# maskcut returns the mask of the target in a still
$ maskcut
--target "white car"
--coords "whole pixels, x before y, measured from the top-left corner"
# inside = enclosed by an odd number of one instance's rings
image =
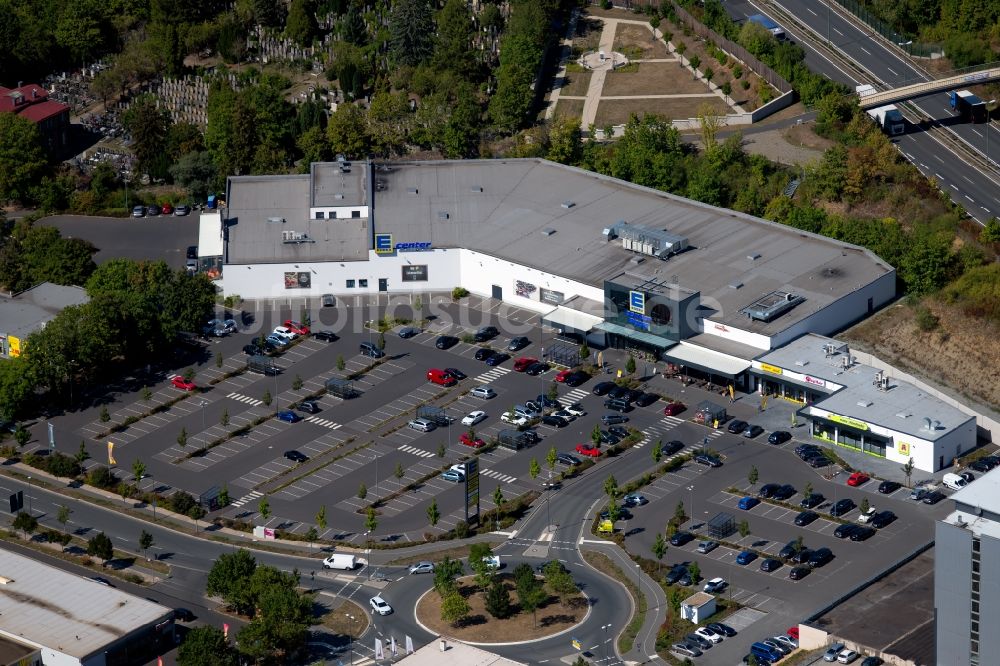
[[[483,557],[483,562],[486,563],[488,569],[493,570],[499,570],[501,567],[500,557],[496,555],[491,555]]]
[[[858,658],[858,653],[850,649],[845,649],[837,656],[837,662],[843,664],[850,664]]]
[[[461,422],[463,426],[474,426],[487,418],[487,414],[483,411],[477,410],[470,413],[463,418]]]
[[[370,599],[370,605],[374,611],[383,616],[391,614],[393,611],[392,607],[380,596],[375,596]]]
[[[476,387],[470,391],[470,395],[483,399],[490,399],[497,396],[495,391],[488,386],[481,385]]]
[[[277,326],[272,332],[272,334],[277,335],[290,341],[295,339],[299,336],[288,328],[283,326]]]
[[[575,403],[565,408],[565,411],[573,415],[578,417],[585,416],[587,413],[580,403]]]
[[[713,631],[704,627],[700,627],[693,632],[698,636],[707,640],[714,644],[721,643],[724,638]]]
[[[501,416],[501,420],[506,423],[517,426],[526,425],[530,420],[526,417],[518,414],[513,414],[510,412],[504,412]]]
[[[464,478],[466,473],[465,469],[465,465],[461,463],[455,464],[450,467],[449,470],[457,473]]]
[[[771,640],[783,645],[793,650],[798,649],[798,641],[792,637],[785,635],[780,635],[778,636],[774,636]]]
[[[864,524],[868,523],[874,516],[877,512],[877,509],[874,507],[869,507],[868,511],[862,513],[858,518],[858,522]]]
[[[722,577],[716,577],[706,582],[702,590],[707,593],[716,593],[722,591],[726,587],[727,583]]]

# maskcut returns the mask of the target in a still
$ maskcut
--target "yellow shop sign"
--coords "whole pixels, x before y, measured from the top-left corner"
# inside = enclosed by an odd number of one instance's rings
[[[869,429],[868,424],[862,421],[848,417],[838,415],[830,414],[827,418],[832,421],[840,423],[859,430],[866,431]]]
[[[774,374],[781,375],[783,372],[782,368],[765,363],[761,363],[761,370]]]

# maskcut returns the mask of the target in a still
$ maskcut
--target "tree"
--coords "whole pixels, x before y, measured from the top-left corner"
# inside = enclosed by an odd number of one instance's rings
[[[488,543],[475,543],[470,545],[468,562],[470,567],[473,571],[477,585],[484,590],[493,578],[493,570],[489,564],[489,560],[492,556],[492,551]]]
[[[82,466],[85,461],[90,458],[89,453],[87,450],[85,442],[81,439],[80,445],[76,454],[74,458],[78,465]]]
[[[426,511],[429,523],[433,526],[436,526],[439,520],[441,515],[437,505],[436,498],[434,498],[429,506],[428,506]]]
[[[546,462],[548,469],[550,472],[554,469],[558,459],[558,453],[556,447],[552,446],[547,453],[546,458]]]
[[[217,500],[220,507],[227,507],[231,502],[227,485],[224,484],[219,493],[217,497]]]
[[[595,424],[594,428],[592,429],[590,437],[594,446],[599,448],[601,441],[601,433],[600,424]]]
[[[532,573],[530,578],[524,577],[516,578],[518,596],[520,605],[522,609],[533,614],[533,619],[537,622],[536,612],[538,608],[542,606],[547,599],[548,595],[544,589],[538,582]]]
[[[171,121],[169,113],[165,108],[159,108],[153,95],[145,94],[140,96],[131,103],[122,120],[124,125],[132,137],[132,147],[137,157],[139,169],[154,178],[163,178],[167,176],[168,161],[166,151],[166,142]]]
[[[249,588],[249,580],[258,567],[255,558],[246,549],[239,549],[234,552],[221,554],[216,560],[209,572],[206,589],[208,595],[221,597],[227,606],[242,614],[250,614],[253,610],[253,599],[252,592]]]
[[[626,370],[627,374],[631,375],[635,373],[636,369],[636,362],[634,356],[631,354],[629,354],[626,363]]]
[[[394,475],[397,480],[402,480],[405,475],[405,470],[402,465],[399,461],[396,466],[394,471]]]
[[[553,381],[554,382],[550,382],[549,387],[547,393],[548,398],[554,401],[558,399],[559,395],[558,387],[557,383]]]
[[[443,560],[436,565],[434,569],[434,588],[443,599],[447,594],[456,590],[456,579],[462,572],[462,563],[447,556]]]
[[[319,535],[317,530],[315,526],[310,526],[305,535],[306,540],[312,545],[317,540]]]
[[[389,56],[393,66],[407,65],[412,66],[418,65],[432,55],[434,48],[434,36],[437,32],[430,3],[425,0],[403,0],[393,3],[389,15]],[[449,35],[449,46],[458,47],[453,43],[459,40],[461,36]]]
[[[987,222],[984,226],[980,234],[979,241],[984,244],[1000,242],[1000,221],[997,217],[993,216]]]
[[[271,511],[270,507],[269,502],[266,495],[259,500],[258,505],[258,511],[261,516],[262,520],[266,523],[271,515]]]
[[[191,629],[185,636],[183,641],[178,648],[177,659],[179,666],[237,666],[238,660],[237,654],[228,643],[222,630],[212,626],[199,626]]]
[[[146,474],[146,465],[139,459],[133,460],[132,468],[133,476],[134,480],[137,485]]]
[[[182,448],[186,447],[188,436],[187,431],[186,433],[186,428],[182,426],[181,430],[179,434],[176,439],[178,445]]]
[[[339,371],[343,371],[345,367],[345,361],[342,355],[338,355],[336,362],[336,366]]]
[[[662,458],[662,440],[658,439],[652,448],[651,454],[654,464],[659,464]]]
[[[871,509],[870,504],[867,497],[863,498],[860,507],[860,511],[862,515],[866,513]]]
[[[812,486],[811,482],[807,482],[804,487],[803,489],[803,493],[804,497],[808,497],[812,494],[813,490],[813,486]]]
[[[750,483],[751,487],[755,486],[759,478],[759,472],[756,466],[751,466],[747,476],[748,482]]]
[[[673,520],[675,523],[680,524],[684,522],[687,518],[684,504],[682,500],[676,504]]]
[[[750,532],[750,527],[748,521],[745,519],[740,522],[738,526],[738,530],[742,538],[746,538]]]
[[[700,568],[697,562],[691,562],[688,566],[688,571],[693,583],[697,584],[701,577],[700,574]]]
[[[228,410],[228,408],[224,408],[224,410],[220,418],[220,423],[223,427],[227,427],[230,423],[230,416]]]
[[[192,199],[197,200],[205,200],[207,194],[211,191],[216,174],[216,166],[211,153],[203,150],[196,150],[180,156],[174,164],[169,167],[169,172],[174,181],[185,188]]]
[[[727,81],[723,82],[720,88],[727,100],[727,102],[730,97],[732,92],[732,87],[731,82],[727,80]]]
[[[38,519],[27,512],[21,511],[17,515],[12,523],[12,527],[23,532],[26,538],[36,530],[38,526]]]
[[[380,331],[377,340],[377,345],[380,350],[385,350],[386,341],[384,332]]]
[[[550,123],[548,137],[549,143],[547,159],[564,164],[574,165],[579,162],[582,151],[582,133],[580,127],[580,118],[559,115]]]
[[[586,360],[590,355],[590,350],[588,345],[585,340],[579,347],[579,355],[582,360]]]
[[[102,561],[102,566],[106,566],[107,562],[113,557],[113,547],[111,539],[106,536],[104,532],[100,532],[88,541],[87,550],[87,554],[96,557]]]
[[[494,617],[498,619],[506,619],[512,612],[510,595],[505,582],[500,577],[494,577],[486,591],[484,601],[485,609]]]
[[[373,507],[368,507],[366,513],[365,528],[369,534],[374,533],[377,528],[378,522],[377,515]]]
[[[25,200],[29,198],[30,188],[39,181],[47,166],[47,162],[38,128],[34,123],[14,113],[2,113],[0,117],[0,200]]]
[[[57,520],[60,524],[64,532],[72,511],[68,506],[64,505],[60,505],[57,514]]]
[[[147,560],[149,559],[148,555],[148,551],[154,542],[154,537],[149,533],[142,529],[138,542],[140,548],[144,553]]]
[[[143,387],[141,393],[141,397],[144,402],[148,402],[152,396],[152,390],[148,387]]]
[[[19,424],[15,430],[14,434],[14,438],[19,448],[23,448],[31,439],[31,432]]]
[[[266,390],[262,396],[261,400],[265,406],[269,406],[273,402],[273,398],[269,390]]]
[[[603,485],[603,489],[605,493],[609,498],[613,498],[617,496],[619,488],[617,481],[613,475],[609,475],[605,480]]]
[[[659,562],[663,558],[668,548],[666,539],[662,533],[657,533],[656,539],[651,547],[652,552]]]
[[[316,515],[315,519],[318,526],[320,530],[326,530],[328,523],[327,524],[326,506],[322,504]]]
[[[442,599],[441,608],[441,616],[443,620],[449,623],[453,626],[456,626],[469,615],[471,609],[468,603],[462,595],[456,591],[451,591]]]
[[[298,375],[296,375],[293,380],[292,385],[293,390],[297,391],[301,389],[303,385],[303,379]]]
[[[536,458],[532,457],[530,461],[529,468],[529,474],[533,480],[537,478],[541,470],[540,465]]]
[[[357,493],[357,497],[362,500],[366,498],[368,490],[366,484],[363,482],[361,482],[358,489]]]
[[[498,484],[492,496],[492,498],[498,512],[502,511],[502,509],[505,499],[501,488]]]
[[[285,36],[297,42],[303,46],[310,46],[319,33],[319,29],[316,19],[316,9],[313,0],[292,0],[289,8],[285,26]]]
[[[443,458],[445,456],[446,452],[446,447],[444,443],[440,443],[437,450],[437,455],[439,458]]]
[[[915,466],[913,458],[910,458],[906,464],[900,469],[904,473],[906,480],[906,485],[909,486],[913,470]]]
[[[336,111],[331,115],[327,128],[327,134],[332,151],[344,154],[349,158],[355,158],[366,155],[370,152],[371,138],[368,133],[366,118],[363,111],[359,106],[349,103],[344,103],[339,105]]]

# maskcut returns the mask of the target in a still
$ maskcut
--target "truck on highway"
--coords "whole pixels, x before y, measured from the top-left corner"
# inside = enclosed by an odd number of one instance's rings
[[[761,14],[756,14],[748,17],[748,21],[759,25],[769,31],[776,39],[781,40],[785,39],[785,32],[778,24],[768,17]]]
[[[959,113],[962,119],[974,123],[986,123],[988,115],[985,102],[978,97],[967,90],[961,90],[950,92],[950,105],[952,109]]]
[[[867,115],[887,134],[891,136],[901,135],[905,132],[906,126],[906,122],[901,113],[895,105],[890,104],[866,110]],[[856,92],[862,100],[868,95],[878,92],[871,84],[863,84],[855,87]]]

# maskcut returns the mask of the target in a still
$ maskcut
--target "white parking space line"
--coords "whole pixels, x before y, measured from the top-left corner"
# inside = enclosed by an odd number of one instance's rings
[[[509,484],[517,481],[517,477],[515,477],[501,473],[491,469],[481,469],[481,474],[488,477],[496,479]]]

